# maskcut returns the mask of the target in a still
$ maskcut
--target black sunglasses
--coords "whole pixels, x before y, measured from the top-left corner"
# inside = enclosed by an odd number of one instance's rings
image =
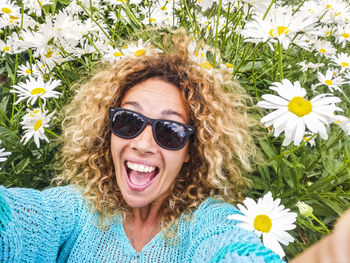
[[[158,145],[169,150],[179,150],[183,148],[190,136],[195,131],[194,127],[176,121],[161,119],[152,119],[134,111],[122,108],[114,107],[110,107],[109,111],[110,117],[110,128],[112,133],[121,138],[130,139],[136,137],[143,131],[147,124],[152,125],[153,136]]]

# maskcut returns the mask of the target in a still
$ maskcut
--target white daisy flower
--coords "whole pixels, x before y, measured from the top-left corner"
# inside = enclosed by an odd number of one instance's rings
[[[303,32],[303,34],[318,35],[318,32],[316,28],[316,21],[315,17],[304,15],[306,14],[299,11],[295,13],[291,6],[285,6],[283,7],[278,7],[270,11],[265,19],[257,15],[253,16],[253,21],[248,21],[243,29],[237,31],[246,39],[244,41],[256,43],[269,41],[269,44],[272,49],[271,43],[275,43],[278,40],[282,45],[284,49],[287,49],[299,32]],[[303,46],[305,45],[305,40],[302,40]]]
[[[149,12],[148,7],[142,9],[142,13],[146,16],[145,17],[141,22],[144,24],[149,24],[155,26],[171,26],[173,23],[173,13],[169,11],[167,6],[158,6],[154,9],[153,9],[151,13]]]
[[[188,46],[188,50],[190,54],[189,58],[199,66],[197,67],[204,69],[208,71],[213,71],[214,69],[214,65],[210,62],[208,61],[207,56],[207,52],[212,50],[212,47],[208,46],[210,45],[205,45],[196,50],[196,43],[195,41],[191,41],[193,42]],[[217,54],[216,59],[217,64],[219,64],[220,56],[221,55]]]
[[[28,60],[24,66],[24,64],[20,65],[19,66],[17,71],[17,75],[20,76],[25,76],[23,77],[32,76],[37,77],[42,74],[40,72],[39,70],[38,70],[36,65],[34,64],[30,64]]]
[[[345,53],[340,53],[340,54],[332,56],[332,61],[337,65],[341,67],[342,71],[344,71],[348,69],[350,69],[350,55]]]
[[[195,1],[197,5],[199,5],[203,12],[204,12],[212,7],[212,6],[215,1],[211,0],[197,0]]]
[[[11,153],[12,152],[8,152],[4,151],[7,149],[3,148],[0,148],[0,163],[3,162],[5,162],[7,159],[7,155],[8,157]],[[1,145],[1,140],[0,143]],[[0,169],[1,171],[1,167]]]
[[[244,206],[240,204],[236,205],[244,215],[240,214],[229,215],[227,219],[232,219],[242,221],[236,225],[243,228],[257,233],[262,239],[265,246],[273,251],[282,257],[286,256],[280,244],[287,245],[295,239],[288,233],[286,231],[294,229],[296,227],[295,223],[297,214],[287,209],[282,205],[280,205],[280,198],[274,200],[270,191],[261,198],[259,198],[257,202],[250,198],[246,198],[243,202]]]
[[[344,25],[338,26],[338,27],[334,36],[335,36],[336,42],[337,42],[341,44],[343,49],[346,45],[346,44],[350,42],[350,24],[346,24]]]
[[[303,12],[309,16],[319,17],[325,12],[322,7],[321,8],[319,4],[317,1],[313,0],[307,0],[309,1],[305,1],[302,6],[301,6],[299,10]]]
[[[335,118],[336,119],[335,124],[339,125],[340,128],[343,129],[344,132],[349,136],[350,136],[350,118],[349,118],[345,116],[340,115],[336,115]]]
[[[17,93],[20,98],[15,102],[15,105],[23,100],[28,99],[27,104],[31,103],[32,106],[38,98],[44,99],[44,103],[47,98],[58,98],[61,93],[53,90],[57,87],[60,86],[61,82],[60,80],[53,80],[51,79],[46,83],[41,75],[36,78],[36,79],[31,76],[27,79],[25,83],[23,82],[13,86],[14,90],[10,92]]]
[[[332,70],[327,70],[325,75],[324,75],[320,72],[317,73],[318,79],[321,82],[317,84],[316,83],[315,87],[322,85],[326,85],[329,89],[332,93],[334,89],[338,91],[341,91],[340,87],[338,87],[344,84],[346,84],[345,83],[342,77],[337,77]]]
[[[260,1],[252,0],[244,0],[242,1],[248,4],[254,9],[255,13],[260,14],[264,14],[266,11],[271,1],[269,0],[258,0]],[[234,6],[238,4],[238,1],[233,1]],[[245,13],[247,13],[246,10]],[[230,1],[231,2],[232,4],[232,1]]]
[[[14,29],[16,26],[20,26],[21,22],[21,14],[15,14],[7,16],[4,15],[0,17],[0,28],[9,27],[10,29]],[[25,17],[25,14],[24,15]]]
[[[146,55],[147,51],[146,47],[149,45],[148,42],[143,43],[143,40],[141,39],[139,39],[137,43],[138,44],[133,43],[124,47],[123,52],[126,56],[131,55],[136,57],[140,57]]]
[[[19,40],[17,44],[22,50],[26,50],[30,48],[34,48],[38,51],[33,56],[38,57],[40,50],[46,47],[48,43],[53,36],[51,30],[48,30],[45,35],[44,33],[40,31],[36,32],[32,32],[31,30],[27,29],[28,30],[24,29],[20,32],[21,36],[21,40]]]
[[[331,23],[344,24],[348,22],[349,22],[350,12],[350,7],[348,2],[340,0],[321,0],[320,2],[319,0],[319,5],[323,7],[326,12],[325,13],[323,17],[322,15],[321,21],[322,23],[326,23],[331,24]]]
[[[307,62],[305,61],[307,60],[303,61],[299,63],[296,63],[303,68],[301,68],[301,71],[304,72],[310,69],[317,69],[324,66],[324,63],[317,63],[315,64],[311,62]]]
[[[304,137],[301,139],[306,142],[307,142],[307,143],[310,147],[314,147],[316,144],[316,137],[312,137],[314,138],[311,137],[315,134],[311,132],[305,132]]]
[[[320,54],[324,56],[329,57],[333,55],[335,55],[336,51],[337,51],[331,43],[332,42],[327,41],[315,40],[313,44],[314,47],[316,51]]]
[[[13,16],[17,17],[18,15],[20,18],[21,14],[20,7],[12,3],[12,1],[6,0],[2,0],[0,3],[0,15],[5,16],[9,16],[7,17]]]
[[[45,128],[49,127],[49,123],[54,113],[55,112],[49,113],[51,114],[46,115],[47,113],[44,109],[44,113],[39,109],[35,109],[33,110],[29,110],[29,111],[24,117],[22,122],[20,123],[24,126],[21,128],[25,129],[25,133],[21,140],[25,146],[25,144],[27,144],[30,139],[33,138],[35,143],[38,149],[40,146],[40,140],[45,140],[46,142],[50,142],[49,141],[45,134]]]
[[[37,17],[38,16],[42,16],[42,6],[54,4],[53,3],[51,0],[23,0],[23,7],[24,5],[25,9],[29,9],[29,10],[28,14],[35,13]]]
[[[16,34],[15,36],[14,34],[12,35],[7,37],[6,42],[5,42],[0,39],[0,54],[14,54],[20,52],[20,50],[16,42],[17,42],[18,38]]]
[[[292,84],[289,80],[285,79],[280,82],[273,82],[269,89],[276,91],[280,96],[269,94],[262,95],[263,101],[257,102],[259,107],[276,110],[263,117],[261,121],[266,127],[273,126],[274,130],[274,136],[277,137],[283,132],[285,133],[285,138],[283,142],[283,146],[287,146],[293,141],[296,146],[300,144],[307,128],[313,133],[319,133],[323,139],[329,139],[325,125],[332,123],[334,120],[334,111],[343,111],[334,104],[342,101],[337,97],[333,96],[330,94],[320,94],[310,100],[305,99],[306,93],[305,89],[301,87],[299,82],[297,81]]]
[[[102,61],[106,61],[110,63],[113,63],[125,57],[123,53],[116,47],[112,47],[111,45],[107,45],[105,49],[104,47],[102,58]]]
[[[220,68],[226,71],[228,71],[231,75],[233,72],[234,65],[230,63],[223,63],[225,64],[220,64]]]

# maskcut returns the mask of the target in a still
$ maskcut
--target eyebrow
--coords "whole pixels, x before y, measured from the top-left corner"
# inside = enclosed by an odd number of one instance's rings
[[[161,116],[163,117],[171,115],[175,115],[180,117],[181,118],[185,121],[186,121],[186,119],[184,115],[178,112],[171,109],[166,109],[161,111]],[[140,111],[144,111],[143,110],[142,106],[138,103],[134,101],[126,101],[120,106],[122,107],[126,105],[130,105],[134,107],[136,109]]]

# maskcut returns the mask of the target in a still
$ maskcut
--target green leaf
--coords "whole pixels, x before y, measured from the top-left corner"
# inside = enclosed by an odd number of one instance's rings
[[[271,147],[271,145],[267,142],[264,140],[260,140],[259,143],[263,150],[266,155],[271,159],[277,156],[276,155],[276,154],[273,147]]]
[[[22,160],[16,165],[16,173],[18,174],[22,172],[28,165],[30,161],[30,158],[26,158]]]
[[[69,5],[71,1],[69,0],[58,0],[56,1],[64,5]]]
[[[335,202],[325,198],[326,199],[322,199],[322,200],[325,204],[339,215],[339,216],[342,215],[345,209],[342,208]]]

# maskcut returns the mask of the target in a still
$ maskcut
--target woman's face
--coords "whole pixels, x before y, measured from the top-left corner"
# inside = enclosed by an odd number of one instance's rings
[[[169,193],[170,186],[178,175],[184,163],[189,160],[188,150],[188,141],[185,147],[179,150],[168,150],[163,148],[156,143],[153,136],[151,125],[147,125],[143,131],[137,137],[130,139],[124,139],[112,134],[111,137],[111,149],[118,185],[127,204],[134,208],[142,208],[157,202],[162,203]],[[121,103],[121,107],[138,112],[150,118],[157,119],[165,119],[177,121],[183,123],[188,123],[188,114],[185,101],[179,89],[174,85],[159,79],[151,78],[136,85],[129,90],[124,97]]]

